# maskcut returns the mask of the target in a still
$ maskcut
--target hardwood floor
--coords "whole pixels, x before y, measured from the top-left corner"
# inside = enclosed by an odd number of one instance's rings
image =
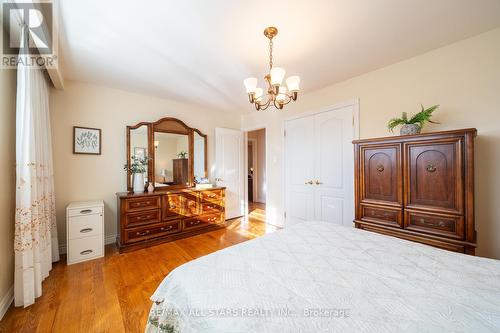
[[[0,332],[143,332],[151,304],[149,297],[168,273],[176,267],[191,260],[218,250],[274,231],[279,228],[263,223],[265,219],[265,206],[261,204],[250,205],[249,217],[234,220],[226,229],[216,231],[124,254],[118,254],[114,245],[107,245],[105,258],[68,266],[64,258],[54,265],[49,277],[43,283],[43,295],[31,306],[25,309],[11,307],[0,323]]]

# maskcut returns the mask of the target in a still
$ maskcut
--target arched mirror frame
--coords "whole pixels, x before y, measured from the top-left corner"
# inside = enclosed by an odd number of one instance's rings
[[[127,152],[127,163],[130,167],[131,157],[131,140],[130,136],[131,131],[139,128],[145,125],[147,126],[147,139],[148,145],[147,149],[148,155],[151,158],[148,163],[147,178],[149,182],[152,181],[154,185],[155,173],[155,150],[154,143],[155,139],[154,132],[160,132],[178,134],[186,134],[188,137],[188,183],[184,185],[173,185],[155,188],[155,191],[167,191],[172,189],[187,188],[194,186],[194,134],[195,132],[204,139],[204,177],[207,177],[208,173],[207,150],[207,135],[202,133],[199,129],[189,127],[182,121],[176,118],[166,117],[154,122],[141,122],[133,126],[127,126],[126,140]],[[132,178],[129,169],[127,171],[127,190],[132,191]],[[169,123],[173,125],[171,130],[164,124],[169,124]],[[149,184],[145,184],[146,188]]]

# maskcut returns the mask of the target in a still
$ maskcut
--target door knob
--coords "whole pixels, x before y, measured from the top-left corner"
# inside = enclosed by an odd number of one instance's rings
[[[308,184],[311,185],[313,184],[313,181],[311,180],[307,181],[305,183],[307,186]]]
[[[322,182],[321,182],[318,180],[316,180],[315,183],[316,185],[320,185],[324,183]]]
[[[215,178],[215,181],[221,182],[224,180],[220,178]]]

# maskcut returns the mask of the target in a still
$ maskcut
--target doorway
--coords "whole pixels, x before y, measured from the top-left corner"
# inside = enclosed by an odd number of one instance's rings
[[[266,175],[267,177],[266,158],[266,128],[258,128],[245,132],[246,144],[245,143],[246,179],[245,187],[246,193],[245,197],[246,199],[247,217],[257,219],[263,222],[266,222],[265,216],[266,206],[267,184]]]

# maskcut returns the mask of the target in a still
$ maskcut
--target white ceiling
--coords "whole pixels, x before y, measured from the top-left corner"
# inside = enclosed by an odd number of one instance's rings
[[[271,24],[279,28],[279,33],[275,40],[274,63],[287,69],[287,75],[296,74],[301,76],[302,93],[306,93],[491,29],[500,26],[500,0],[270,0],[266,1],[192,0],[175,1],[157,0],[142,1],[120,0],[64,0],[60,2],[61,16],[61,40],[62,70],[65,78],[98,84],[150,95],[236,112],[251,112],[254,108],[248,103],[242,80],[248,76],[257,76],[262,87],[262,78],[268,68],[268,40],[263,35],[263,29]]]

